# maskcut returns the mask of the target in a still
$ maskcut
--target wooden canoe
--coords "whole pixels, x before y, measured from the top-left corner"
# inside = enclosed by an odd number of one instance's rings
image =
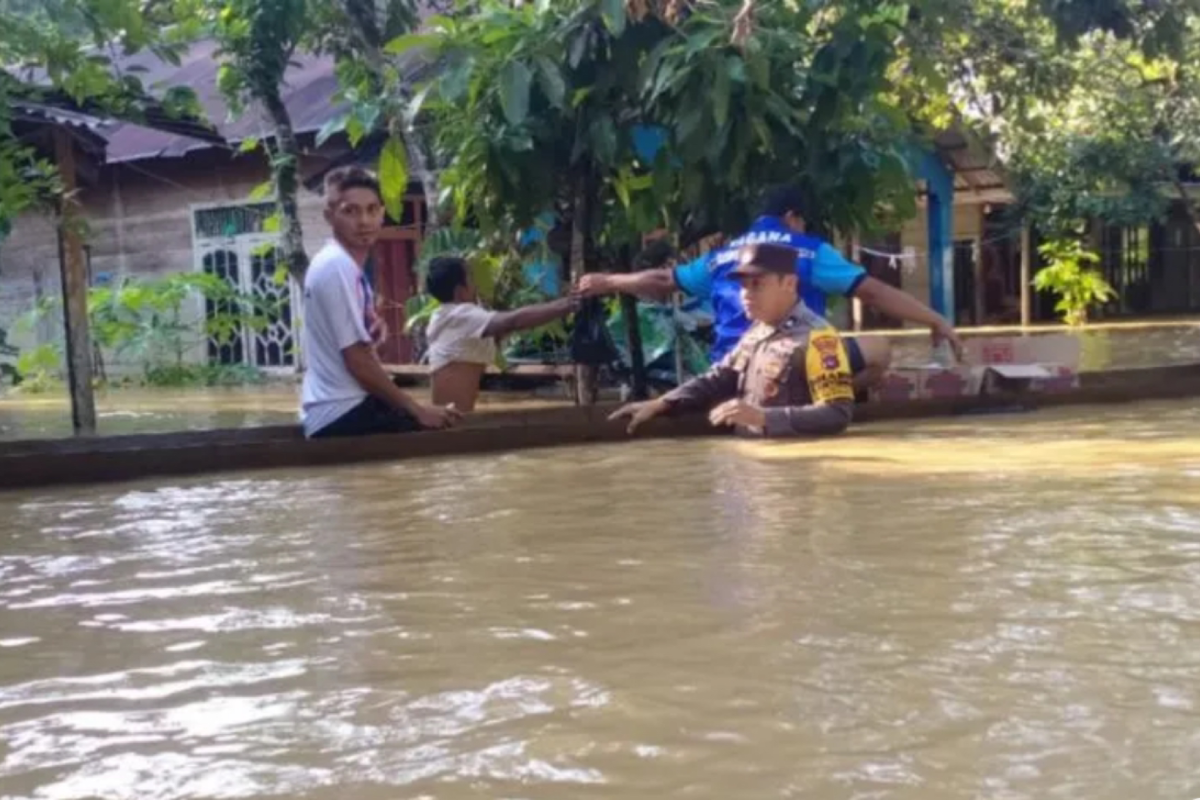
[[[589,407],[564,407],[480,413],[453,431],[312,441],[305,440],[296,425],[155,434],[0,442],[0,490],[60,485],[83,484],[208,473],[387,461],[627,440],[624,426],[605,419],[615,406],[608,404]],[[1119,403],[1200,396],[1200,364],[1081,374],[1079,388],[1056,393],[1016,393],[864,404],[856,410],[855,426],[886,420],[929,418],[1016,407],[1030,410],[1049,406]],[[653,421],[638,438],[684,437],[718,435],[702,417]]]

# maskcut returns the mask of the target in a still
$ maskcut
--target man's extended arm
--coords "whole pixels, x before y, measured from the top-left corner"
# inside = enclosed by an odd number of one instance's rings
[[[707,410],[718,403],[735,397],[738,392],[739,374],[732,366],[733,352],[705,373],[689,380],[659,398],[664,405],[664,413],[673,414]]]
[[[771,407],[764,410],[764,435],[771,437],[828,435],[837,434],[846,430],[852,420],[854,404],[852,400],[846,401],[840,400],[832,403],[797,406]]]
[[[929,327],[936,337],[948,339],[960,358],[962,343],[950,322],[925,304],[908,294],[868,275],[862,267],[849,261],[830,245],[824,244],[817,251],[812,277],[815,286],[827,294],[842,294],[858,298],[863,303],[901,320]]]
[[[342,349],[342,356],[347,369],[363,390],[385,402],[389,406],[416,416],[422,407],[406,393],[397,387],[383,367],[372,349],[372,345],[366,342],[359,342]]]
[[[940,314],[907,293],[872,277],[867,277],[858,286],[852,294],[864,303],[894,317],[934,329],[945,335],[954,330],[949,322]]]
[[[622,293],[659,301],[667,299],[677,288],[674,270],[669,268],[656,268],[632,273],[591,273],[583,276],[580,282],[580,292],[586,296],[592,296]]]
[[[548,302],[527,306],[510,311],[493,313],[481,336],[499,338],[514,332],[536,328],[568,315],[576,310],[577,302],[574,297],[567,297]]]

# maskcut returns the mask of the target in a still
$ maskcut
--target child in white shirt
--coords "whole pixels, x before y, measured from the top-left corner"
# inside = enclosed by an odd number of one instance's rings
[[[495,361],[497,339],[514,332],[536,328],[572,313],[579,306],[576,295],[504,312],[491,311],[479,305],[477,292],[471,280],[469,267],[461,257],[439,257],[430,262],[425,290],[442,304],[434,311],[426,332],[434,404],[452,404],[461,412],[472,412],[478,397],[481,379],[487,367]]]

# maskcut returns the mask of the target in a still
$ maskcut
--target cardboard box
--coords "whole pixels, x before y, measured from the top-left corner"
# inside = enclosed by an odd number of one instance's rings
[[[1081,351],[1080,340],[1075,336],[1054,334],[1041,336],[978,337],[966,338],[964,345],[964,363],[948,367],[936,363],[897,365],[886,374],[882,384],[872,395],[879,400],[890,401],[924,398],[940,398],[982,394],[1009,394],[1068,391],[1079,386],[1078,367]]]
[[[944,368],[940,366],[932,366],[921,369],[922,378],[917,395],[924,398],[940,398],[957,397],[977,393],[977,380],[972,369],[965,367]]]
[[[1080,377],[1077,370],[1065,365],[1047,365],[1052,374],[1047,377],[1035,379],[1031,385],[1031,391],[1045,392],[1049,393],[1071,391],[1079,388],[1080,382]]]

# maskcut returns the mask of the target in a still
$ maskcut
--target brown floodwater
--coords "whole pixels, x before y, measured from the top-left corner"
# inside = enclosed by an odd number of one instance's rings
[[[1077,409],[862,427],[841,440],[779,444],[728,440],[656,441],[319,470],[266,472],[0,495],[0,798],[76,799],[295,798],[362,800],[405,798],[746,798],[1187,800],[1200,789],[1200,406],[1157,403],[1111,409]]]

